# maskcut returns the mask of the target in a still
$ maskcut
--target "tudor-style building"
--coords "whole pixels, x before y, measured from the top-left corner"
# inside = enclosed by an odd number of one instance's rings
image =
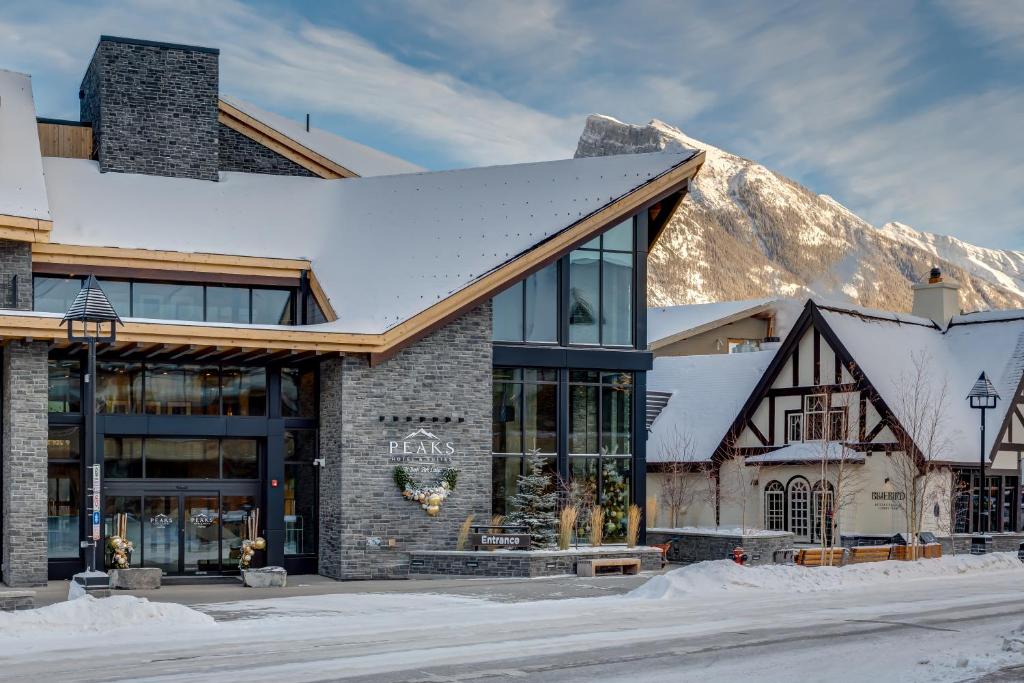
[[[694,505],[685,523],[739,525],[743,516],[748,527],[792,531],[798,540],[817,542],[821,538],[820,506],[837,515],[838,532],[850,543],[865,538],[883,539],[906,529],[899,473],[900,454],[909,447],[924,473],[923,528],[945,534],[985,529],[996,533],[1021,531],[1022,383],[1024,368],[1024,310],[959,314],[955,283],[934,272],[929,283],[915,286],[915,316],[809,301],[754,387],[727,425],[709,416],[706,422],[717,444],[687,459],[673,455],[671,433],[674,396],[655,422],[649,446],[654,460],[664,462],[684,461],[703,478],[710,469],[720,484],[714,505]],[[986,462],[984,520],[977,519],[980,476],[979,411],[971,409],[966,396],[984,370],[1002,398],[989,412],[984,451]],[[715,400],[722,404],[753,379],[735,376],[738,365],[722,365],[718,380],[708,378],[706,360],[692,374],[706,384],[719,380],[727,385]],[[903,421],[941,417],[937,430],[902,425]],[[840,471],[846,478],[842,504],[833,501]],[[659,386],[666,380],[657,363],[668,359],[657,359],[651,386]],[[660,491],[659,466],[652,464],[652,492]],[[675,384],[690,387],[684,372]],[[759,354],[748,355],[749,365],[756,365]],[[698,435],[702,425],[688,425]],[[935,444],[914,443],[931,438]]]
[[[259,510],[267,563],[338,578],[405,576],[411,549],[452,549],[462,520],[502,511],[525,454],[539,448],[562,477],[580,477],[597,500],[612,506],[645,499],[644,387],[652,355],[645,349],[646,256],[704,159],[700,152],[605,157],[430,173],[378,151],[220,95],[217,49],[102,36],[82,83],[80,121],[37,119],[29,76],[0,70],[0,334],[3,338],[2,569],[7,585],[34,585],[84,568],[93,496],[98,496],[104,535],[111,533],[115,514],[127,514],[135,566],[159,566],[167,575],[214,575],[235,572],[244,521]],[[115,341],[99,348],[95,434],[88,433],[83,350],[59,325],[62,315],[88,275],[95,275],[123,321]],[[428,485],[445,466],[458,469],[458,486],[434,517],[403,497],[393,481],[399,463]],[[94,492],[82,446],[94,438],[102,485]]]

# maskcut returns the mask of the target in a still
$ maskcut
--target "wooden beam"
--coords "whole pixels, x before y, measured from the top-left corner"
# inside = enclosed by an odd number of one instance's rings
[[[0,239],[36,243],[49,242],[52,227],[52,221],[47,219],[31,218],[4,214],[0,214]]]

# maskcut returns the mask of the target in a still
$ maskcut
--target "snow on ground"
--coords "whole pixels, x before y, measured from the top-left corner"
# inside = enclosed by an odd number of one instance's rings
[[[173,603],[151,602],[147,599],[130,596],[116,596],[100,599],[88,595],[78,599],[57,603],[36,609],[10,612],[0,612],[0,636],[16,649],[24,644],[16,641],[32,639],[45,640],[54,636],[86,632],[103,633],[131,630],[137,633],[139,629],[148,630],[171,628],[197,629],[214,627],[216,621],[210,616],[185,606]]]
[[[1024,580],[1024,566],[1014,553],[994,553],[986,555],[957,555],[919,562],[891,561],[858,564],[839,567],[810,568],[794,565],[741,566],[729,560],[707,561],[685,566],[654,578],[630,593],[633,598],[680,600],[696,594],[702,595],[712,591],[761,590],[800,593],[835,590],[857,586],[869,586],[884,583],[1001,571],[1018,572]]]

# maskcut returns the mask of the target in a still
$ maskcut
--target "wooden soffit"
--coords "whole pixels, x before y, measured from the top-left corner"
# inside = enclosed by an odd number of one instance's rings
[[[49,242],[52,229],[52,221],[43,219],[30,218],[0,214],[0,239],[36,243],[42,243]]]
[[[699,153],[591,214],[544,242],[497,268],[448,297],[383,333],[371,334],[295,329],[218,326],[200,323],[127,322],[117,333],[118,342],[196,347],[306,351],[319,353],[368,354],[372,362],[381,362],[438,328],[483,303],[511,284],[548,265],[609,227],[638,212],[687,189],[688,184],[704,162],[704,152]],[[170,273],[176,270],[247,274],[297,273],[310,267],[309,261],[100,247],[82,247],[59,244],[33,244],[33,259],[41,263],[62,263],[76,266],[119,264],[125,268],[163,268]],[[59,326],[59,318],[12,313],[0,316],[0,335],[3,339],[44,340],[61,345],[67,332]],[[336,317],[317,281],[311,277],[311,287],[327,314]]]
[[[218,100],[218,121],[231,129],[281,155],[322,178],[329,179],[359,177],[356,173],[338,164],[222,100]]]

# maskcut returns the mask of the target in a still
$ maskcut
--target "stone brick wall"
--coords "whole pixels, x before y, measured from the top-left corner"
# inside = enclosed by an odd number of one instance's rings
[[[0,307],[30,310],[32,305],[31,245],[25,242],[0,240]]]
[[[48,425],[47,404],[47,345],[41,342],[27,343],[14,341],[3,349],[3,444],[2,483],[3,539],[3,581],[10,586],[43,586],[47,579],[47,450]]]
[[[454,549],[459,527],[469,513],[479,520],[490,519],[491,473],[490,447],[492,366],[490,306],[489,302],[441,328],[373,368],[365,358],[352,356],[324,363],[321,369],[321,456],[326,462],[321,474],[320,572],[336,579],[363,579],[407,576],[409,568],[409,551]],[[443,504],[439,516],[430,518],[419,505],[403,498],[392,479],[395,464],[389,460],[388,441],[398,441],[422,427],[456,448],[450,464],[460,472],[457,488]],[[420,475],[423,483],[434,483],[434,475]]]
[[[1017,552],[1024,541],[1024,533],[994,533],[986,534],[992,538],[991,552]],[[957,534],[952,537],[942,537],[938,539],[943,549],[943,555],[953,554],[955,545],[955,554],[969,554],[971,549],[973,534]]]
[[[285,157],[239,133],[223,124],[219,124],[219,170],[277,175],[317,177],[314,173]]]
[[[667,530],[647,529],[647,540],[649,544],[669,544],[668,557],[670,562],[687,563],[731,558],[733,549],[739,546],[743,547],[748,556],[748,564],[755,565],[772,564],[775,551],[793,547],[795,537],[790,533],[767,536],[748,536],[717,534],[706,534]]]
[[[624,548],[618,551],[609,551],[608,547],[598,551],[577,550],[533,552],[505,551],[479,551],[455,552],[433,551],[413,551],[410,555],[410,576],[472,576],[529,578],[547,576],[557,576],[576,573],[578,560],[590,559],[640,558],[642,571],[655,571],[661,569],[661,551],[654,548],[637,547],[632,549]]]
[[[109,39],[99,43],[81,85],[80,119],[93,124],[94,148],[102,171],[108,171],[218,180],[218,133],[217,108],[219,80],[217,51],[183,46],[156,45]]]

